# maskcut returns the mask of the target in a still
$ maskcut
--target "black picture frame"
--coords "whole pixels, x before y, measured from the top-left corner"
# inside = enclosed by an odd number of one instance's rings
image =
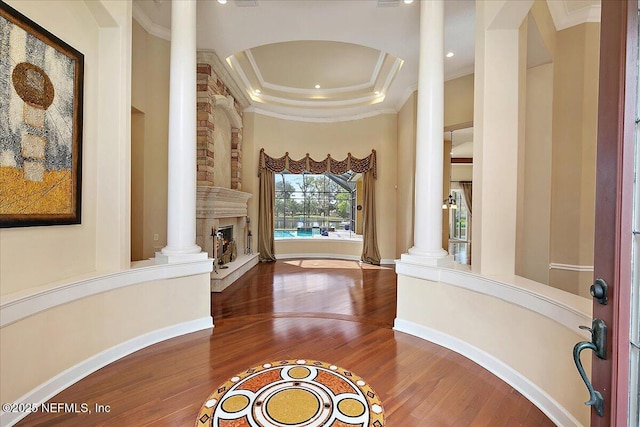
[[[84,55],[68,44],[30,19],[0,0],[0,228],[76,224],[81,222]]]

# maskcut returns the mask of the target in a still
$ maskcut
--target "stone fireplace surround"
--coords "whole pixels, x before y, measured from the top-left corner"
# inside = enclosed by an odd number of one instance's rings
[[[225,226],[234,226],[234,239],[236,243],[238,256],[235,260],[224,265],[228,268],[218,270],[211,273],[211,292],[219,292],[230,285],[258,262],[258,254],[245,254],[247,231],[247,200],[253,196],[249,193],[225,188],[210,186],[197,186],[196,224],[196,243],[213,258],[213,240],[211,236],[212,230]]]

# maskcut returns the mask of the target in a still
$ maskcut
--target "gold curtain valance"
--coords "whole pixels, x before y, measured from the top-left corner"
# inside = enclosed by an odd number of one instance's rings
[[[260,154],[260,168],[259,175],[263,168],[275,173],[279,173],[286,170],[294,174],[300,174],[306,172],[314,174],[330,173],[335,174],[342,174],[351,171],[358,173],[363,173],[371,171],[374,178],[377,178],[376,151],[372,149],[372,153],[367,157],[360,159],[353,157],[349,152],[346,159],[340,161],[332,159],[330,153],[323,161],[317,161],[311,158],[307,152],[305,157],[299,160],[290,159],[288,151],[283,157],[275,158],[267,155],[262,147]]]

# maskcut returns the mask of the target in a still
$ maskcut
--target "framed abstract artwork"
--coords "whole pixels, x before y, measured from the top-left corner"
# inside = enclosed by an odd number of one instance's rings
[[[81,176],[84,55],[57,37],[0,0],[0,228],[70,224],[79,224],[81,220]]]

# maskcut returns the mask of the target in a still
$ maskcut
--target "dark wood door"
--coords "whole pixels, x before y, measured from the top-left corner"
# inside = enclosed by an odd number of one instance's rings
[[[592,407],[591,426],[626,426],[629,421],[630,326],[631,322],[630,307],[632,283],[633,195],[637,106],[638,46],[638,0],[623,0],[617,1],[603,0],[601,20],[600,71],[596,190],[596,226],[594,248],[594,278],[604,280],[608,285],[608,300],[605,305],[594,300],[593,317],[604,320],[607,327],[606,359],[601,359],[593,354],[592,379],[594,388],[600,392],[604,399],[604,414],[600,417]]]

